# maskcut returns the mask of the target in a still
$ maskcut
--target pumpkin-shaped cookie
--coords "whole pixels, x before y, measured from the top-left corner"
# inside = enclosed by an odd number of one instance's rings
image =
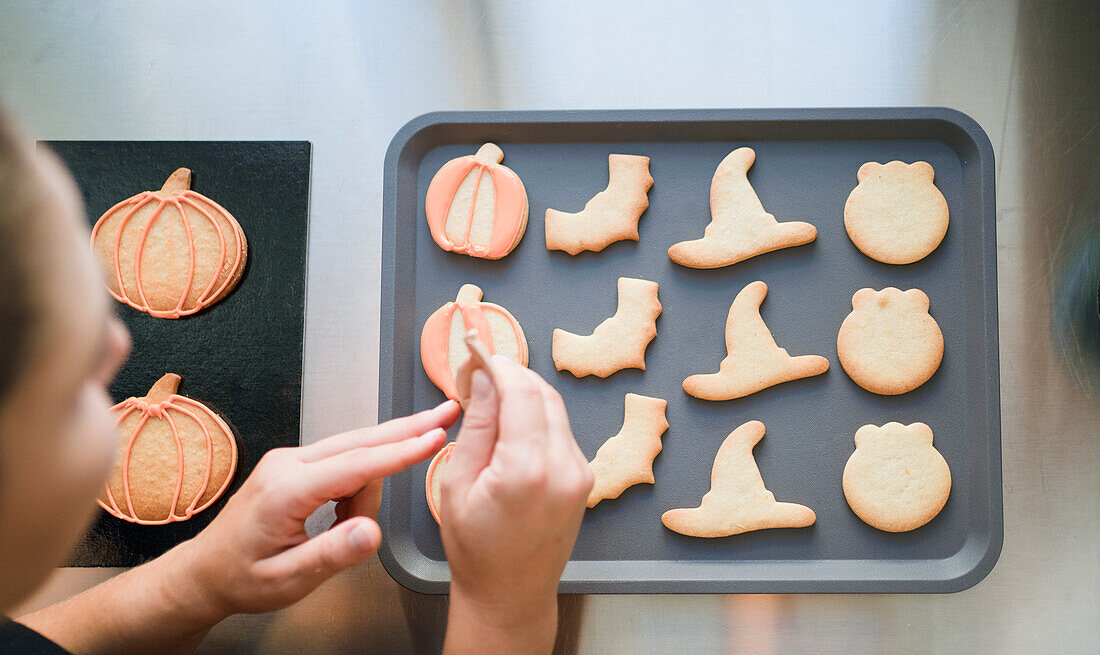
[[[92,230],[91,243],[94,253],[101,264],[109,292],[118,301],[158,318],[177,318],[195,313],[225,297],[242,277],[247,257],[247,243],[241,227],[229,212],[212,200],[190,189],[191,170],[180,168],[171,175],[159,191],[145,191],[115,205],[101,216]]]
[[[217,414],[198,401],[176,394],[181,377],[170,373],[163,376],[143,398],[131,397],[113,407],[120,443],[118,458],[98,502],[112,516],[138,524],[157,525],[186,520],[210,506],[227,488],[235,471],[237,460],[237,445],[231,429]]]
[[[918,528],[936,517],[947,502],[951,487],[951,476],[948,464],[934,447],[932,430],[924,423],[903,424],[892,422],[882,426],[864,425],[855,434],[856,449],[850,457],[843,472],[843,489],[847,502],[860,519],[875,528],[890,532],[903,532]]]
[[[449,398],[458,401],[462,400],[456,381],[460,370],[465,367],[470,358],[470,352],[463,341],[468,330],[477,330],[478,337],[490,354],[499,354],[526,366],[528,362],[528,347],[522,328],[510,312],[498,305],[481,301],[484,292],[474,284],[465,284],[460,288],[456,300],[445,304],[426,319],[421,336],[421,357],[425,371],[434,384]]]
[[[883,395],[895,395],[910,392],[931,378],[940,365],[944,349],[944,340],[939,326],[929,313],[929,298],[922,290],[911,289],[904,292],[889,286],[881,291],[865,288],[855,292],[852,301],[853,311],[846,317],[840,328],[837,341],[838,358],[845,371],[858,385],[871,392]]]
[[[511,252],[519,243],[526,229],[529,207],[525,188],[519,177],[509,168],[500,164],[504,153],[496,144],[486,143],[475,154],[456,158],[445,163],[432,179],[426,194],[425,210],[432,237],[442,249],[484,259],[499,259]]]
[[[934,168],[922,160],[909,165],[900,161],[892,161],[886,164],[868,162],[861,166],[857,174],[858,183],[845,203],[844,224],[850,238],[860,251],[875,260],[889,264],[908,264],[922,259],[937,248],[945,236],[949,221],[948,206],[944,197],[934,183]]]
[[[436,523],[440,522],[439,508],[442,491],[442,475],[453,453],[455,443],[451,442],[445,445],[432,460],[427,470],[425,484],[426,499],[429,510]]]

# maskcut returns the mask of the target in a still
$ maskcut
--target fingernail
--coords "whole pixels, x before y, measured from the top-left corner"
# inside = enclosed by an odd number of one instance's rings
[[[374,547],[372,536],[366,526],[361,524],[352,529],[348,535],[348,541],[353,550],[359,553],[368,553],[372,551]]]
[[[456,401],[449,399],[434,407],[432,411],[435,412],[439,411],[445,408],[449,409],[453,406],[457,405]]]
[[[472,374],[472,397],[477,400],[484,401],[489,398],[491,391],[491,382],[487,374],[483,371],[479,369]]]
[[[445,435],[445,431],[441,428],[435,428],[421,435],[420,438],[425,441],[432,441],[441,437],[439,436]]]

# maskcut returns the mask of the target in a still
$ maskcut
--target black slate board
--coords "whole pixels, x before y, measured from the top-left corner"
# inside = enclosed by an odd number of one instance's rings
[[[553,383],[565,398],[577,440],[588,457],[621,426],[624,393],[635,392],[667,399],[669,428],[654,466],[656,485],[637,485],[587,513],[560,588],[568,593],[650,592],[948,592],[970,587],[986,575],[998,558],[1002,537],[993,152],[988,139],[974,120],[953,110],[934,108],[443,113],[417,117],[396,134],[386,155],[379,421],[430,407],[443,399],[420,365],[419,332],[429,313],[453,298],[462,282],[475,282],[485,290],[485,300],[505,306],[517,317],[529,340],[531,367]],[[860,425],[926,421],[953,473],[951,498],[937,519],[911,533],[887,534],[861,523],[844,501],[840,480]],[[865,287],[923,288],[945,337],[944,363],[930,381],[909,394],[888,398],[863,391],[845,375],[836,357],[836,336],[856,290]],[[474,152],[484,140],[499,144],[530,195],[530,222],[520,246],[502,261],[483,261],[440,250],[429,237],[423,206],[427,184],[445,160]],[[851,244],[843,228],[843,208],[861,163],[896,159],[930,161],[952,217],[943,245],[927,258],[910,266],[890,266],[868,259]],[[662,527],[660,513],[673,507],[696,507],[708,487],[713,456],[729,431],[752,418],[763,421],[768,432],[754,451],[766,485],[779,500],[806,504],[817,512],[817,524],[805,529],[769,530],[710,540],[681,536]],[[748,177],[767,210],[782,220],[809,220],[820,232],[815,243],[768,254],[722,269],[694,270],[671,263],[665,251],[675,241],[700,237],[709,220],[709,189],[714,169],[728,152],[746,144],[758,153]],[[679,385],[691,373],[714,372],[724,355],[724,320],[737,291],[758,278],[770,286],[761,312],[779,344],[793,354],[824,354],[832,366],[825,375],[780,385],[742,399],[714,403],[688,397]],[[549,346],[553,327],[586,334],[616,310],[615,278],[625,275],[658,281],[664,310],[646,357],[648,371],[624,370],[604,380],[555,371]],[[640,226],[641,240],[574,257],[545,249],[544,218],[546,207],[575,212],[607,184],[609,153],[649,155],[654,183]],[[447,590],[449,573],[436,527],[425,506],[423,465],[388,481],[381,516],[386,536],[379,555],[392,577],[416,591],[440,593]]]
[[[70,566],[134,566],[152,558],[196,534],[210,522],[267,449],[299,445],[311,144],[307,142],[185,142],[45,141],[69,167],[83,195],[90,227],[111,205],[142,191],[159,189],[169,174],[182,165],[193,170],[192,188],[218,202],[235,216],[246,234],[249,252],[245,274],[229,296],[201,313],[175,320],[155,318],[117,302],[114,306],[133,337],[133,352],[109,389],[116,402],[131,396],[143,396],[160,376],[169,371],[183,376],[180,393],[205,403],[224,417],[238,435],[239,461],[234,480],[225,495],[211,507],[188,521],[161,526],[139,526],[101,512],[70,558]]]

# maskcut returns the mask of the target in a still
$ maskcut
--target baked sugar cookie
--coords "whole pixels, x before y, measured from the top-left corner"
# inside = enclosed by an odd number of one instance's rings
[[[726,319],[725,338],[727,356],[721,361],[718,373],[693,375],[685,379],[682,386],[686,393],[699,399],[719,401],[739,398],[780,383],[821,374],[828,370],[829,364],[826,358],[815,355],[790,356],[784,348],[779,348],[758,311],[769,289],[763,281],[756,281],[746,286],[734,299]]]
[[[602,500],[618,498],[628,487],[642,483],[654,484],[652,466],[653,460],[662,449],[661,435],[670,427],[665,416],[667,402],[661,399],[629,393],[625,396],[624,422],[619,432],[601,445],[590,464],[594,474],[594,484],[587,501],[587,507],[592,508]]]
[[[852,300],[853,310],[843,322],[838,335],[837,350],[840,362],[845,371],[858,385],[871,392],[883,395],[896,395],[911,391],[927,381],[939,367],[945,345],[939,326],[929,314],[929,299],[923,291],[914,288],[904,292],[889,286],[881,291],[865,288],[856,292]]]
[[[526,366],[528,362],[528,347],[524,333],[515,317],[506,309],[493,303],[482,302],[483,292],[477,285],[465,284],[460,288],[456,300],[445,304],[427,319],[421,332],[421,357],[424,370],[435,385],[450,399],[461,402],[462,398],[457,383],[460,371],[470,359],[470,352],[464,342],[467,333],[473,329],[489,354],[499,354]]]
[[[496,144],[486,143],[475,154],[456,158],[443,165],[430,182],[426,195],[425,210],[431,235],[441,249],[487,259],[499,259],[510,253],[519,243],[526,229],[529,207],[525,188],[519,177],[509,168],[500,164],[504,156],[503,152]]]
[[[719,165],[713,177],[710,192],[711,222],[705,229],[703,238],[674,244],[667,252],[671,260],[686,267],[706,269],[727,266],[770,251],[809,243],[816,238],[816,227],[806,222],[777,222],[774,216],[766,212],[747,178],[747,173],[755,159],[755,151],[747,146],[732,151]]]
[[[201,403],[176,393],[181,377],[170,373],[163,376],[144,397],[131,397],[113,407],[120,444],[119,455],[97,503],[113,516],[136,524],[159,525],[186,520],[209,507],[225,492],[233,476],[237,462],[237,446],[232,430],[216,413]]]
[[[430,512],[436,523],[440,523],[439,507],[441,502],[442,492],[442,483],[443,475],[453,454],[456,442],[450,442],[443,446],[431,461],[427,470],[425,481],[425,489],[427,504]]]
[[[649,171],[649,157],[633,155],[610,154],[609,159],[609,182],[607,188],[590,199],[580,213],[567,213],[547,208],[545,218],[546,247],[551,250],[562,250],[574,256],[583,250],[600,251],[612,243],[621,240],[639,241],[638,223],[642,213],[649,207],[648,192],[654,182]]]
[[[946,200],[934,183],[934,171],[931,165],[923,161],[907,164],[900,161],[892,161],[886,164],[868,162],[861,166],[857,174],[858,183],[847,200],[844,212],[844,222],[847,233],[858,249],[871,258],[887,264],[906,264],[918,261],[934,251],[942,241],[948,228],[949,214]]]
[[[903,532],[913,530],[927,523],[937,516],[946,503],[951,489],[951,476],[949,466],[933,445],[933,433],[925,423],[902,424],[892,421],[883,426],[865,425],[855,433],[856,448],[846,464],[843,475],[843,489],[847,502],[860,519],[875,528],[890,532]]]
[[[581,336],[559,329],[554,329],[552,344],[553,359],[557,370],[568,370],[577,377],[593,375],[603,378],[625,368],[645,369],[645,350],[657,333],[655,323],[662,310],[658,297],[658,283],[635,278],[619,277],[618,282],[618,307],[615,314],[598,325],[590,336]]]
[[[667,510],[662,516],[662,523],[671,530],[687,536],[708,538],[729,536],[760,529],[802,527],[812,525],[816,519],[815,511],[803,505],[776,501],[773,494],[766,489],[752,453],[754,447],[765,434],[765,425],[758,421],[749,421],[736,429],[724,440],[715,458],[712,471],[710,491],[704,495],[700,507]]]
[[[101,265],[109,292],[116,300],[155,317],[172,319],[196,313],[226,297],[243,275],[247,258],[247,243],[241,226],[228,211],[209,198],[190,189],[191,170],[179,167],[158,191],[145,191],[115,205],[99,218],[92,230],[91,247]]]

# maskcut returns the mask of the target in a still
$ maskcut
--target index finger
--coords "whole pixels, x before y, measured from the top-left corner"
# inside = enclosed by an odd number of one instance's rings
[[[346,498],[357,493],[370,482],[399,472],[434,455],[442,446],[446,438],[446,432],[438,427],[416,438],[354,449],[316,462],[297,464],[298,470],[286,479],[279,491],[280,500],[296,518],[305,519],[322,504],[330,500]]]
[[[498,446],[504,446],[506,452],[512,446],[517,446],[528,450],[533,448],[544,449],[547,429],[546,409],[544,403],[538,375],[529,369],[509,359],[495,355],[493,359],[500,385],[500,433],[498,439]]]
[[[300,460],[307,462],[313,462],[358,448],[393,442],[424,434],[436,428],[449,428],[456,422],[459,415],[459,404],[450,399],[431,409],[391,420],[378,425],[359,429],[335,435],[298,449]]]

